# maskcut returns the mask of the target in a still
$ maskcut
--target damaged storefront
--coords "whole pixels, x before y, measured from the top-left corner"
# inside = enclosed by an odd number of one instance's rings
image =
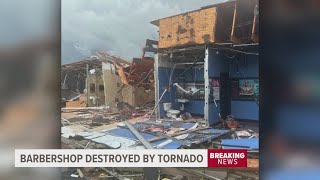
[[[65,176],[92,177],[123,179],[248,179],[258,179],[259,157],[259,57],[258,48],[259,44],[258,19],[258,0],[244,0],[242,1],[229,1],[200,8],[196,10],[152,21],[151,23],[159,28],[159,35],[158,40],[147,40],[142,58],[136,58],[129,62],[103,52],[98,52],[95,57],[100,63],[99,70],[103,85],[104,102],[95,107],[68,108],[62,108],[62,144],[64,148],[86,149],[248,149],[248,158],[247,164],[248,168],[244,169],[172,168],[83,168],[66,169]],[[155,57],[145,57],[147,52],[153,52]],[[84,90],[89,86],[82,86]]]

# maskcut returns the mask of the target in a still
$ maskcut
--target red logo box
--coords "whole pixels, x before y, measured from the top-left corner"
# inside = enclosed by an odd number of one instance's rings
[[[241,149],[208,149],[208,167],[217,168],[224,168],[243,167],[247,167],[247,150]]]

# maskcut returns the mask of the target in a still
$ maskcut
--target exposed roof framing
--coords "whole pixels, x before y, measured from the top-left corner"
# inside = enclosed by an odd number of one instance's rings
[[[95,68],[96,67],[101,68],[102,64],[102,62],[113,63],[117,62],[118,63],[125,65],[130,65],[130,63],[129,62],[118,57],[112,56],[106,53],[102,52],[96,52],[97,56],[93,56],[89,58],[84,59],[73,63],[67,64],[62,65],[62,71],[85,71],[87,67],[87,63],[89,65],[89,69]]]
[[[94,58],[88,58],[90,59],[85,59],[80,61],[68,64],[62,65],[61,70],[64,71],[81,71],[86,70],[87,66],[88,63],[89,67],[89,68],[93,68],[94,66],[101,67],[102,65],[101,60]]]
[[[98,57],[102,62],[115,63],[120,63],[125,65],[129,65],[131,64],[127,61],[115,56],[112,56],[106,53],[102,52],[98,52],[96,53]]]

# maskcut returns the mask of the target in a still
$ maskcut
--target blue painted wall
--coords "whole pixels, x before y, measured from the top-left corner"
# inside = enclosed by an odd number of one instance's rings
[[[232,59],[225,57],[224,59],[229,62],[229,67],[230,77],[233,78],[250,78],[254,77],[258,78],[259,76],[259,63],[258,56],[250,55],[241,55],[238,57],[236,57]]]
[[[231,104],[231,111],[232,115],[233,115],[238,119],[255,120],[259,120],[259,108],[255,101],[232,101]]]
[[[203,115],[204,113],[204,101],[193,101],[191,102],[185,103],[185,107],[186,111],[192,114],[199,115]]]
[[[175,109],[180,109],[181,104],[179,104],[176,100],[175,95],[176,91],[176,87],[171,86],[169,91],[165,94],[160,102],[159,106],[160,108],[160,115],[161,117],[165,117],[165,113],[167,113],[163,110],[163,106],[162,103],[169,102],[173,103],[172,104],[172,108]],[[176,82],[181,82],[185,81],[189,82],[196,81],[204,81],[204,77],[203,75],[204,73],[203,68],[191,68],[191,69],[184,73],[184,74],[179,81]],[[159,89],[160,87],[159,97],[160,97],[165,89],[169,84],[169,80],[172,69],[171,68],[163,67],[159,67]],[[192,101],[194,102],[189,102],[185,104],[185,110],[186,112],[190,112],[192,114],[203,115],[204,113],[204,102],[198,101]],[[178,76],[184,72],[184,69],[175,69],[172,75],[172,81],[174,81]]]
[[[220,73],[223,72],[229,72],[229,62],[225,60],[225,56],[224,56],[216,51],[217,50],[209,50],[209,61],[208,59],[209,65],[209,77],[220,77]]]
[[[242,54],[232,59],[226,57],[225,60],[229,61],[229,66],[230,78],[259,78],[259,61],[258,56],[250,55],[244,55]],[[231,105],[231,114],[235,116],[235,117],[239,119],[250,120],[259,120],[259,107],[257,103],[253,100],[251,101],[244,100],[246,101],[238,101],[232,100]]]
[[[159,78],[159,99],[163,93],[168,86],[169,84],[169,80],[172,69],[170,68],[163,67],[159,67],[158,69],[159,75],[158,80]],[[173,88],[171,87],[163,96],[159,104],[160,112],[160,117],[164,117],[166,112],[163,109],[163,103],[171,102],[173,107],[171,108],[176,109],[177,107],[173,100],[174,100],[175,88]],[[175,75],[178,73],[174,73],[172,77],[173,81],[176,77]]]
[[[220,73],[225,72],[229,72],[229,62],[225,60],[225,56],[220,53],[218,52],[220,51],[210,49],[209,51],[208,62],[209,65],[208,72],[210,78],[218,78],[220,77]],[[212,124],[218,122],[220,119],[219,115],[220,109],[220,102],[218,101],[216,101],[218,107],[215,106],[214,102],[209,103],[209,124]]]
[[[209,50],[209,77],[219,77],[221,72],[229,72],[231,78],[259,78],[259,64],[257,56],[249,55],[238,55],[233,58],[230,58],[221,53],[217,53],[216,50]],[[234,101],[234,99],[231,103],[231,112],[235,117],[239,119],[254,120],[259,120],[259,108],[255,101]],[[176,89],[175,87],[171,87],[169,92],[164,95],[159,105],[160,109],[160,116],[163,117],[165,116],[162,103],[167,102],[171,102],[174,109],[180,109],[180,104],[176,102],[175,95]],[[169,84],[169,79],[171,72],[172,68],[159,67],[159,89],[160,87],[159,98],[165,89]],[[183,76],[183,81],[204,81],[204,68],[192,68],[186,72]],[[203,115],[204,113],[204,101],[193,101],[185,104],[185,111],[192,113],[190,114]],[[219,101],[217,101],[218,108],[212,103],[209,104],[209,120],[210,124],[218,121],[219,117],[218,113],[220,112],[219,107]],[[185,70],[176,68],[171,79],[174,80]]]
[[[186,72],[184,76],[186,81],[191,81],[189,82],[196,81],[203,81],[204,83],[204,69],[202,68],[198,69],[200,68],[192,68]]]

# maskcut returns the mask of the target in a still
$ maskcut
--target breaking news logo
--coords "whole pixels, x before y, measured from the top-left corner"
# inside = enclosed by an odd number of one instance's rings
[[[208,167],[215,168],[220,168],[239,167],[247,167],[247,150],[235,149],[208,149]]]

